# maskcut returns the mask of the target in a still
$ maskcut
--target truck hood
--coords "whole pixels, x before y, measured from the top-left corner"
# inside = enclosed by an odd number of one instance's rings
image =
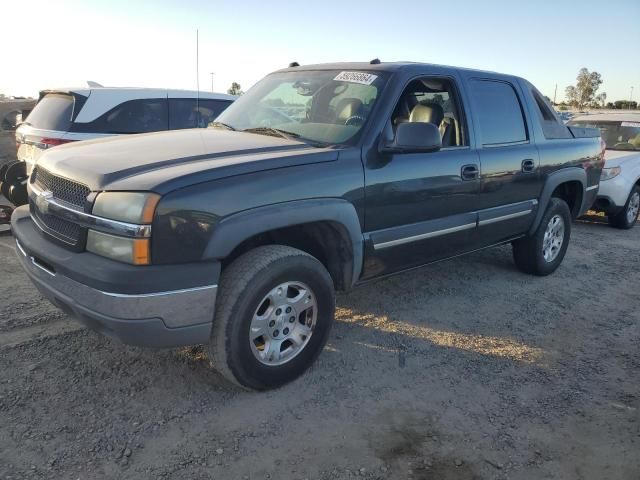
[[[624,165],[633,162],[640,162],[640,151],[620,150],[606,150],[605,155],[605,168],[610,168]]]
[[[37,165],[48,170],[52,173],[85,184],[94,191],[107,190],[135,190],[154,191],[161,194],[196,183],[237,175],[284,167],[337,160],[338,152],[335,148],[317,148],[295,140],[257,134],[216,129],[192,129],[136,135],[125,135],[67,144],[47,150],[38,160]]]

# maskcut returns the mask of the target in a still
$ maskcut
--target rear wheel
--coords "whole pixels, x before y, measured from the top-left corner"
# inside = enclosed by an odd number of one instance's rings
[[[209,345],[210,357],[215,368],[228,379],[244,387],[260,390],[275,388],[294,380],[310,366],[324,347],[333,321],[335,308],[335,296],[332,279],[322,264],[315,258],[299,250],[287,246],[274,245],[256,248],[238,258],[222,273],[212,335]]]
[[[520,239],[513,242],[513,255],[516,266],[523,272],[541,276],[548,275],[554,272],[563,260],[567,249],[571,231],[571,214],[567,203],[560,198],[551,198],[544,215],[535,233],[531,236]]]
[[[621,211],[615,215],[609,216],[609,224],[616,228],[625,229],[629,229],[633,227],[637,221],[638,217],[640,214],[640,187],[636,184],[632,189],[626,202],[625,205]]]

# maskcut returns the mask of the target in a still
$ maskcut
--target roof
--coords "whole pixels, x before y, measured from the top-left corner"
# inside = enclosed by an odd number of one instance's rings
[[[56,92],[75,93],[88,97],[91,92],[99,92],[105,95],[112,93],[119,96],[123,94],[134,97],[139,96],[142,98],[147,98],[167,95],[178,98],[189,98],[198,96],[201,98],[234,100],[238,97],[224,93],[190,90],[158,88],[128,87],[67,87],[63,88],[57,88],[42,90],[39,95]]]
[[[302,65],[295,67],[290,67],[278,70],[277,72],[321,70],[359,70],[378,71],[395,72],[405,70],[423,70],[427,67],[442,69],[462,70],[470,72],[475,72],[479,74],[504,75],[512,76],[512,75],[496,72],[444,65],[404,61],[396,62],[382,62],[373,64],[369,62],[340,62],[320,64]]]
[[[585,114],[573,116],[571,120],[572,122],[579,121],[615,121],[636,122],[640,122],[640,111],[623,111],[621,112],[611,112],[590,114],[584,115]]]

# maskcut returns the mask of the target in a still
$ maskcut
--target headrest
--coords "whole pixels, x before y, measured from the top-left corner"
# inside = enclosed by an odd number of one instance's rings
[[[444,113],[443,109],[440,105],[431,103],[427,104],[423,104],[419,103],[412,109],[409,120],[411,122],[433,123],[438,127],[444,118]]]

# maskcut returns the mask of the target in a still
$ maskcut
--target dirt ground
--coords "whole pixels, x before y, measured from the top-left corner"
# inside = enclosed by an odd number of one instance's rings
[[[337,321],[324,354],[306,375],[282,389],[266,393],[247,393],[225,383],[209,366],[204,351],[198,347],[159,351],[130,348],[80,327],[41,299],[18,267],[9,234],[0,237],[0,479],[341,479],[345,478],[462,480],[481,479],[635,479],[640,478],[640,326],[639,263],[640,227],[623,232],[594,221],[576,222],[568,255],[557,273],[547,278],[529,277],[514,270],[509,246],[484,251],[373,283],[338,297]]]

